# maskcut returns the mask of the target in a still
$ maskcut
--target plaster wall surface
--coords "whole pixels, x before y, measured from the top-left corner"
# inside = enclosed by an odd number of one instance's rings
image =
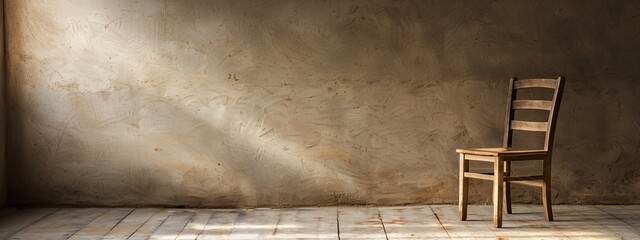
[[[10,204],[138,205],[235,206],[283,206],[359,204],[453,203],[457,201],[457,147],[501,146],[507,80],[511,77],[567,77],[556,135],[552,182],[554,203],[640,203],[640,4],[636,1],[244,1],[6,0],[8,55],[8,179]],[[491,183],[472,180],[471,201],[490,202]],[[539,202],[539,189],[514,187],[514,202]],[[541,164],[529,161],[515,166],[520,173],[534,172]]]

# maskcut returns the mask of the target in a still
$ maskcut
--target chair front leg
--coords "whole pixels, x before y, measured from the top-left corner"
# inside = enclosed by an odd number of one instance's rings
[[[493,192],[493,203],[494,207],[493,212],[493,223],[494,227],[498,228],[502,227],[503,195],[503,190],[504,161],[501,157],[496,157],[494,164],[494,169]]]
[[[459,220],[462,221],[466,220],[467,216],[468,189],[468,178],[464,177],[464,173],[469,171],[469,161],[465,159],[465,154],[461,153],[459,157],[460,162],[459,163]]]

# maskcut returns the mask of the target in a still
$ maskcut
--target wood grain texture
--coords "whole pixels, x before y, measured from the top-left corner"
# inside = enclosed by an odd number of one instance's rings
[[[548,129],[548,123],[546,122],[536,122],[528,121],[512,120],[510,125],[512,130],[533,131],[542,132],[546,132]]]
[[[507,157],[510,159],[504,159],[507,161],[512,159],[510,158],[521,159],[526,159],[527,156],[533,156],[539,160],[543,160],[547,155],[547,151],[543,150],[516,149],[496,148],[465,148],[463,149],[456,149],[456,153],[465,153],[465,159],[470,160],[482,161],[487,162],[494,162],[495,157]]]
[[[556,80],[557,79],[521,79],[523,80],[518,80],[514,82],[514,89],[533,88],[547,88],[556,89],[558,86]]]
[[[504,170],[504,160],[501,158],[497,158],[494,164],[493,186],[493,190],[492,194],[493,198],[493,226],[497,228],[502,227],[502,223],[504,202],[504,183],[503,179],[504,175],[503,168]]]
[[[336,207],[277,209],[134,209],[61,209],[26,209],[5,217],[11,221],[2,221],[1,230],[11,229],[11,236],[5,234],[3,238],[14,239],[63,239],[85,222],[90,222],[74,234],[72,238],[85,239],[126,239],[132,235],[138,237],[146,236],[157,239],[179,239],[364,239],[492,239],[500,238],[523,239],[639,239],[637,213],[640,209],[639,205],[611,206],[573,206],[561,205],[556,207],[557,222],[546,222],[539,205],[516,205],[514,207],[514,214],[504,215],[505,228],[495,229],[491,220],[493,206],[487,205],[473,205],[469,210],[469,221],[457,221],[457,205],[429,205],[394,207]],[[122,221],[118,222],[110,233],[100,237],[99,232],[105,232],[96,223],[105,222],[108,227],[117,219],[123,217]],[[115,229],[131,229],[133,225],[135,229],[131,234],[113,235]],[[164,218],[162,224],[155,221]],[[183,230],[177,236],[178,228]],[[154,229],[153,233],[149,234],[149,229]],[[149,226],[142,228],[134,226]]]
[[[459,169],[458,173],[459,183],[458,193],[459,201],[458,199],[459,213],[459,220],[462,221],[466,220],[467,216],[467,210],[469,189],[469,180],[466,175],[469,171],[469,162],[466,158],[464,153],[459,153]]]
[[[552,101],[544,100],[513,100],[512,103],[512,108],[515,109],[523,109],[546,110],[551,110],[553,106],[553,102]]]
[[[510,214],[512,213],[512,207],[511,188],[511,182],[507,180],[512,177],[511,176],[511,171],[512,173],[511,166],[512,162],[508,161],[505,161],[504,166],[504,175],[503,179],[505,179],[504,188],[504,207],[505,213]]]

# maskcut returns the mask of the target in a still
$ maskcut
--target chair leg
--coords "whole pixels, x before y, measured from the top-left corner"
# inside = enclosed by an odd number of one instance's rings
[[[504,181],[503,177],[504,173],[503,168],[504,163],[502,158],[497,158],[494,163],[494,169],[493,192],[493,203],[494,207],[493,212],[493,224],[495,228],[502,228],[503,194],[503,181]]]
[[[508,214],[512,214],[511,197],[511,186],[510,182],[504,182],[504,202],[505,212]],[[505,162],[504,165],[504,175],[506,176],[510,176],[511,162]]]
[[[459,220],[462,221],[466,220],[467,216],[468,191],[468,182],[469,182],[468,178],[464,177],[464,173],[469,171],[469,161],[465,159],[464,154],[460,154],[459,173]]]
[[[542,189],[542,198],[545,217],[547,221],[553,221],[552,203],[551,200],[551,190],[550,179],[546,179],[549,177],[545,177],[545,178]]]

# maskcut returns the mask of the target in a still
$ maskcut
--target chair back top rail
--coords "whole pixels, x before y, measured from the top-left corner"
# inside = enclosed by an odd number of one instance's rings
[[[558,79],[521,79],[523,80],[519,80],[515,81],[514,85],[514,89],[531,88],[547,88],[556,89],[558,86]]]

